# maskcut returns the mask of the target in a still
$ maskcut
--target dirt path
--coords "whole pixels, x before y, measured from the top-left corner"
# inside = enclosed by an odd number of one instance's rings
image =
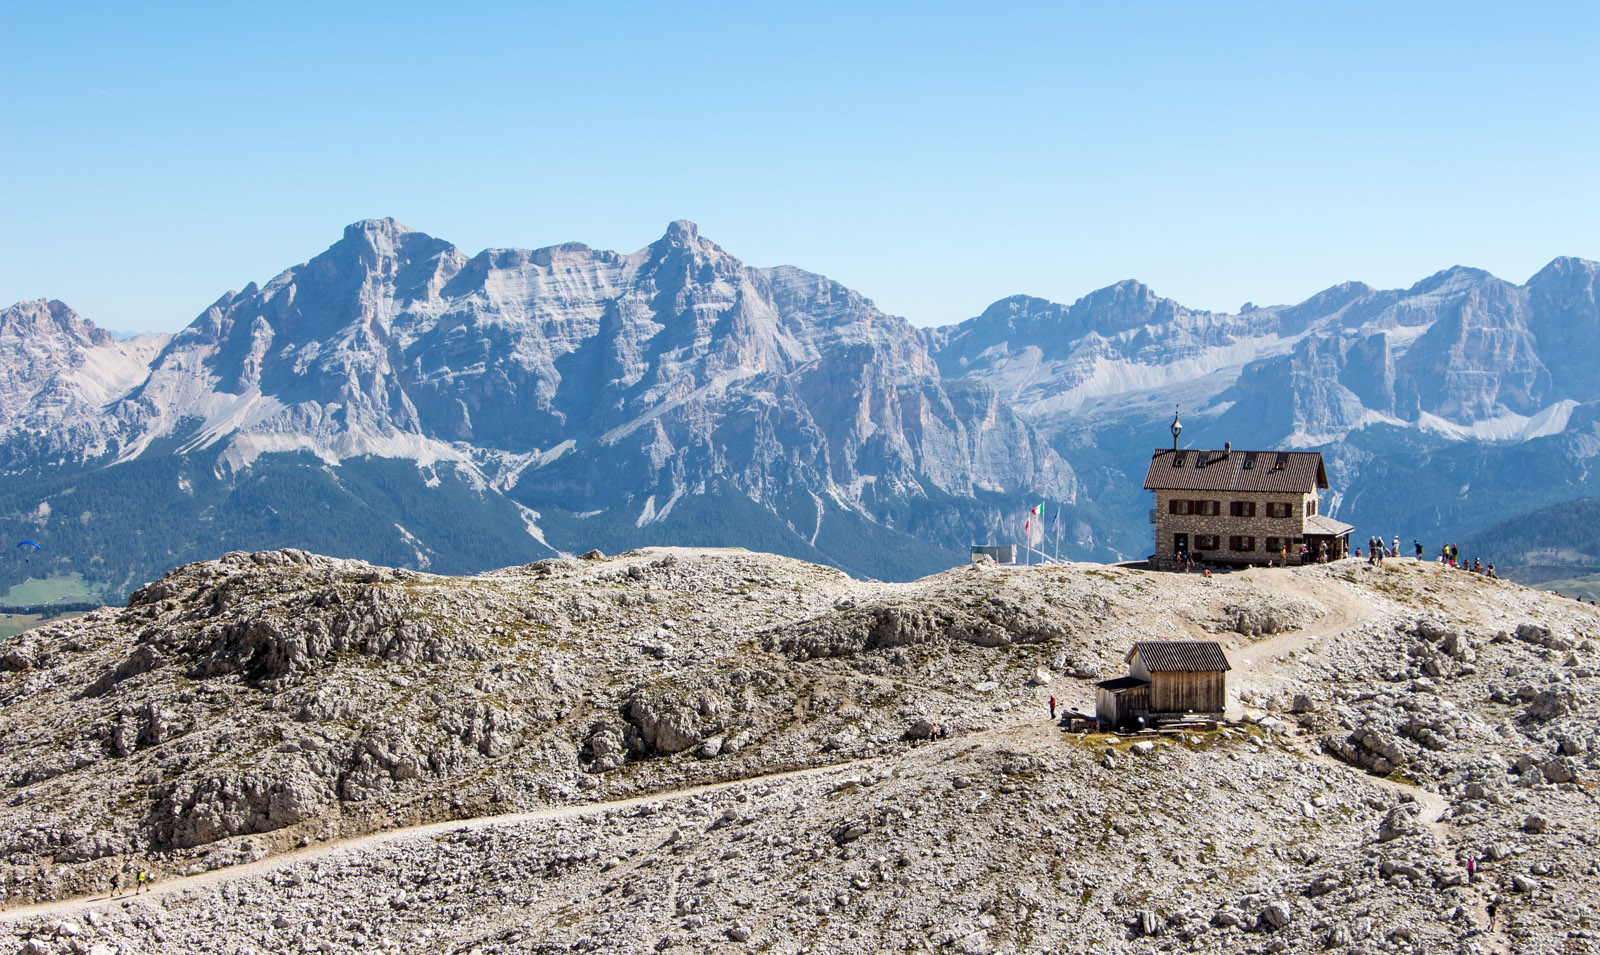
[[[26,905],[0,911],[0,925],[38,918],[64,918],[138,899],[148,901],[195,889],[253,877],[300,863],[311,862],[343,854],[354,854],[397,843],[433,838],[449,833],[519,825],[531,822],[572,819],[632,808],[651,803],[672,802],[742,786],[834,773],[847,773],[866,763],[881,764],[881,758],[870,758],[696,786],[679,790],[612,801],[561,806],[507,814],[397,828],[272,855],[258,861],[220,868],[190,876],[167,876],[136,898],[130,890],[114,899],[106,895],[93,895]],[[947,747],[971,741],[973,734],[930,745]]]
[[[1253,569],[1240,573],[1242,578],[1263,588],[1322,608],[1322,613],[1305,628],[1274,635],[1266,639],[1243,645],[1227,654],[1234,671],[1229,675],[1230,694],[1237,701],[1247,695],[1279,695],[1291,678],[1289,665],[1292,654],[1297,656],[1316,651],[1319,644],[1366,624],[1383,614],[1386,610],[1369,599],[1347,599],[1343,583],[1322,578],[1308,579],[1294,572],[1281,569]],[[1229,712],[1230,719],[1242,717],[1242,706],[1235,702]]]

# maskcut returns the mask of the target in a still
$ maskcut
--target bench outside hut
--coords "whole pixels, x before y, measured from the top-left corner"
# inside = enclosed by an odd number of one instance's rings
[[[1226,674],[1231,668],[1220,645],[1213,641],[1151,641],[1136,643],[1125,657],[1129,670],[1128,676],[1097,683],[1096,716],[1105,725],[1119,729],[1137,727],[1142,719],[1147,727],[1166,721],[1196,719],[1222,720],[1227,702]]]

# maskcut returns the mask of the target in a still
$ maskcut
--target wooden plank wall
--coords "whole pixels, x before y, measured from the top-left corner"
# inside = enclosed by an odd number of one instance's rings
[[[1226,671],[1210,671],[1206,672],[1159,672],[1152,675],[1150,694],[1150,709],[1155,712],[1168,713],[1193,711],[1199,713],[1220,712],[1226,710]]]

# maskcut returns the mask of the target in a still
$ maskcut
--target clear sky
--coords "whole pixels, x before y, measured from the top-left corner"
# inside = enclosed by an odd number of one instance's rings
[[[749,265],[793,264],[831,276],[920,325],[951,323],[1018,291],[1062,301],[1130,276],[1194,308],[1291,302],[1347,278],[1400,288],[1454,263],[1481,267],[1519,283],[1557,254],[1600,258],[1600,4],[1017,3],[999,13],[939,3],[670,4],[0,3],[0,303],[51,296],[111,329],[177,329],[224,291],[265,279],[326,249],[352,220],[389,215],[467,250],[573,241],[632,252],[684,217]]]

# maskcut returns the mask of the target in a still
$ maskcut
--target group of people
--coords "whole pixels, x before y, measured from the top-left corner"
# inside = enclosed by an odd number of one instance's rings
[[[1492,562],[1485,566],[1481,559],[1475,557],[1469,565],[1459,554],[1459,548],[1453,543],[1448,543],[1441,547],[1439,562],[1443,565],[1458,569],[1466,570],[1493,578],[1498,576]]]
[[[152,876],[145,869],[129,870],[126,866],[112,874],[110,881],[110,898],[116,898],[118,894],[124,890],[124,879],[131,877],[135,895],[141,894],[149,888],[153,880]]]
[[[1439,563],[1452,568],[1465,570],[1492,578],[1498,577],[1493,563],[1484,564],[1481,558],[1475,558],[1469,563],[1459,555],[1459,548],[1453,542],[1442,545],[1440,549]],[[1400,540],[1397,535],[1388,546],[1381,537],[1374,535],[1368,541],[1367,560],[1369,564],[1381,564],[1385,558],[1398,558],[1400,553]],[[1413,540],[1413,547],[1415,558],[1419,562],[1423,560],[1424,547],[1419,540]],[[1357,548],[1355,554],[1358,559],[1361,555],[1361,549]]]
[[[124,891],[125,882],[131,881],[135,896],[150,889],[154,880],[153,874],[142,868],[135,869],[126,864],[121,868],[115,871],[110,876],[108,882],[109,897],[114,899]],[[4,886],[0,884],[0,912],[6,908],[7,894]],[[42,886],[46,880],[45,871],[41,868],[38,880]]]

